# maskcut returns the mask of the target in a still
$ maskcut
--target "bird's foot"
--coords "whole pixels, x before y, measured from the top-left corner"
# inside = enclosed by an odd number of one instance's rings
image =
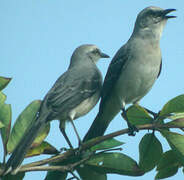
[[[131,136],[135,136],[137,131],[138,133],[139,131],[136,126],[129,123],[128,124],[128,128],[129,130],[128,135]]]
[[[138,133],[138,130],[136,126],[131,124],[128,119],[127,114],[125,108],[122,108],[122,115],[125,120],[126,120],[128,127],[129,130],[128,135],[131,136],[135,136],[136,134],[137,131]]]
[[[75,155],[78,156],[84,151],[82,150],[83,142],[81,140],[78,142],[78,147],[75,151]]]
[[[81,139],[79,139],[78,142],[79,149],[83,144],[83,143]]]
[[[65,152],[69,150],[69,149],[65,147],[61,147],[63,148],[60,148],[60,152]]]

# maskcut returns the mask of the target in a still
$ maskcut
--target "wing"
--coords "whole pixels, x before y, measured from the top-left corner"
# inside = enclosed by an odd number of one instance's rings
[[[157,78],[159,77],[162,69],[162,60],[161,58],[160,68]]]
[[[64,112],[69,111],[74,108],[87,98],[90,97],[96,92],[101,89],[102,84],[102,80],[101,75],[98,70],[93,68],[93,69],[86,70],[82,69],[81,70],[72,68],[63,74],[56,82],[52,88],[49,92],[46,97],[47,104],[52,110],[54,114],[54,116],[57,116],[57,113],[61,113]]]
[[[115,84],[119,77],[120,72],[121,74],[122,69],[126,67],[127,61],[129,58],[129,51],[130,51],[125,44],[125,45],[121,47],[112,60],[110,64],[106,75],[105,78],[102,90],[101,101],[100,106],[100,110],[104,108],[102,108],[104,104],[104,103],[106,100],[110,95]]]

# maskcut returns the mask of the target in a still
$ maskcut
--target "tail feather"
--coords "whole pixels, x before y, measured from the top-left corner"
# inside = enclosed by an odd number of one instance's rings
[[[45,125],[46,120],[47,116],[45,117],[39,117],[34,121],[36,122],[32,124],[31,127],[28,128],[20,141],[16,147],[13,151],[12,155],[11,155],[6,164],[4,174],[7,174],[10,170],[15,172],[16,175],[16,170],[20,165],[24,159],[25,156],[31,145],[38,134]]]
[[[92,125],[85,136],[83,140],[83,142],[85,142],[93,138],[100,136],[104,134],[106,129],[108,125],[109,124],[106,124],[102,121],[100,119],[101,114],[99,113],[98,113]]]
[[[120,110],[118,106],[114,103],[111,102],[113,101],[108,101],[105,106],[100,110],[92,124],[90,128],[85,136],[83,140],[83,142],[85,142],[91,139],[96,137],[101,136],[104,134],[110,123],[116,115]]]

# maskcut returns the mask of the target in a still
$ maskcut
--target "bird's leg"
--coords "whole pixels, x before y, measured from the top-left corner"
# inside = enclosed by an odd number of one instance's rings
[[[82,145],[82,141],[78,133],[76,128],[72,119],[70,117],[70,121],[72,125],[78,140],[79,144],[79,146]]]
[[[131,136],[135,136],[136,133],[134,132],[138,132],[138,129],[133,125],[129,122],[125,108],[122,108],[122,115],[125,120],[126,120],[128,127],[129,131],[128,135]]]
[[[66,133],[65,129],[61,124],[60,122],[60,127],[59,125],[60,130],[68,144],[71,149],[73,149],[73,147]]]

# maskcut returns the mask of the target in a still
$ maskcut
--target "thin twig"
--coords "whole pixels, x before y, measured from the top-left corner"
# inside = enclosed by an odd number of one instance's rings
[[[53,171],[55,170],[63,172],[70,172],[70,173],[78,166],[82,164],[86,161],[90,159],[91,158],[93,154],[90,154],[88,157],[84,158],[81,160],[75,163],[67,165],[61,166],[24,166],[26,165],[19,167],[21,168],[17,171],[20,172],[35,171]]]
[[[70,171],[69,167],[67,166],[35,166],[33,167],[21,167],[18,171],[18,172],[22,172],[35,171],[59,171],[63,172]]]
[[[111,149],[107,149],[102,151],[96,154],[98,154],[103,153],[111,151],[122,151],[122,148],[113,148]]]
[[[40,166],[53,162],[62,162],[62,161],[67,159],[67,158],[75,155],[75,152],[79,150],[79,148],[75,148],[75,149],[67,151],[62,154],[49,158],[39,161],[21,166],[19,171],[25,171],[23,172],[30,171],[41,171],[56,170],[64,172],[69,172],[69,170],[73,169],[77,166],[81,164],[90,158],[91,156],[88,157],[83,159],[80,161],[70,165],[71,166]],[[92,147],[93,146],[98,144],[106,140],[116,137],[120,135],[127,134],[129,131],[127,127],[126,129],[125,129],[108,134],[104,136],[99,137],[91,141],[84,143],[80,148],[81,152],[86,150]],[[158,130],[165,128],[184,128],[184,126],[175,125],[159,124],[144,124],[146,125],[141,125],[137,126],[137,129],[140,130]]]
[[[76,154],[74,153],[79,150],[77,149],[79,148],[75,148],[75,149],[67,151],[62,154],[57,155],[50,158],[45,159],[40,161],[35,162],[24,165],[21,167],[28,167],[44,165],[53,162],[60,162],[67,159],[69,157]],[[128,128],[122,130],[102,136],[101,136],[97,138],[92,141],[89,141],[83,144],[82,143],[81,151],[84,151],[92,147],[93,146],[98,144],[106,140],[116,137],[120,135],[127,134],[129,132]],[[183,127],[178,125],[174,125],[160,124],[144,124],[146,125],[141,125],[137,126],[137,129],[140,130],[158,130],[162,128],[184,128],[184,125]]]
[[[75,148],[74,150],[69,149],[71,150],[68,150],[68,151],[58,155],[54,156],[53,157],[38,161],[32,163],[26,164],[20,167],[30,167],[43,165],[53,162],[58,162],[58,161],[60,162],[67,159],[69,157],[75,155],[75,150],[76,152]]]

